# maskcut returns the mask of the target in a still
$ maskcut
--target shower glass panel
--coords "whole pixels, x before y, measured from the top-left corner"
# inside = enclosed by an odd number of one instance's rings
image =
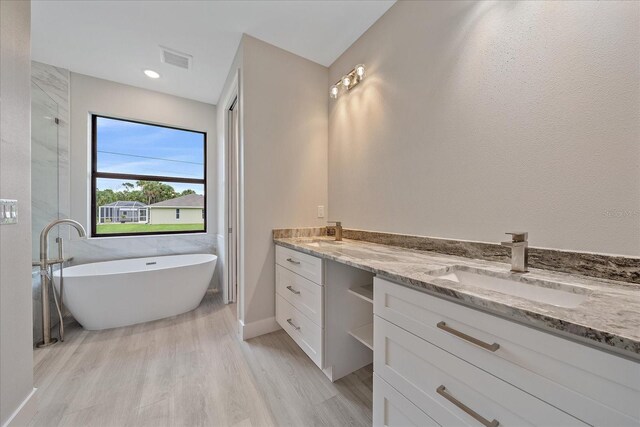
[[[32,82],[31,89],[31,111],[32,115],[31,128],[32,167],[31,171],[32,187],[31,205],[32,209],[32,258],[36,261],[39,257],[39,238],[41,230],[51,221],[59,218],[59,157],[58,124],[56,123],[58,115],[58,104],[50,97],[36,84]],[[57,237],[58,230],[53,230],[49,236]]]

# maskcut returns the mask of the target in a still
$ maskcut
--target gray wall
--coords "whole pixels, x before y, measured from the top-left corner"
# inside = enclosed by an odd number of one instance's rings
[[[243,238],[244,266],[245,324],[275,316],[275,250],[272,240],[272,228],[326,225],[326,218],[317,218],[317,206],[327,204],[327,102],[328,73],[327,68],[249,36],[244,36],[243,101],[244,234]]]
[[[331,217],[343,220],[346,227],[492,242],[504,240],[506,231],[527,230],[533,246],[638,256],[640,252],[640,85],[640,2],[597,2],[509,1],[457,2],[398,2],[329,68],[332,82],[359,63],[367,64],[367,78],[347,95],[329,103],[329,201]]]
[[[196,252],[215,253],[217,225],[216,189],[217,185],[216,158],[216,106],[75,73],[71,74],[71,216],[82,223],[89,231],[90,199],[89,177],[90,145],[89,139],[90,127],[89,117],[91,113],[168,125],[207,132],[207,170],[208,190],[207,201],[208,229],[206,234],[94,238],[81,240],[73,239],[68,247],[75,263],[82,263],[114,259]]]
[[[317,206],[327,204],[327,108],[328,72],[327,68],[249,36],[244,35],[239,52],[242,58],[237,57],[231,75],[236,73],[237,67],[241,68],[241,95],[242,151],[241,155],[243,212],[240,284],[240,318],[245,325],[261,321],[275,325],[275,290],[274,249],[271,232],[273,228],[324,225],[327,218],[317,218]]]
[[[0,198],[18,199],[19,223],[14,225],[0,225],[0,426],[4,424],[33,389],[32,322],[31,293],[31,244],[30,169],[30,1],[0,1],[0,106]]]

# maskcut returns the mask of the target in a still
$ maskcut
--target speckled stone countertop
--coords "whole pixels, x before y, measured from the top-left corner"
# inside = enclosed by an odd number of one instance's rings
[[[525,274],[511,273],[509,264],[460,257],[354,240],[335,242],[332,237],[313,237],[274,238],[275,244],[365,270],[413,288],[459,301],[467,305],[545,330],[575,338],[582,342],[622,354],[640,360],[640,285],[636,284],[535,269]],[[569,308],[539,302],[436,277],[457,269],[512,280],[541,287],[554,288],[585,296],[585,300],[575,307]]]

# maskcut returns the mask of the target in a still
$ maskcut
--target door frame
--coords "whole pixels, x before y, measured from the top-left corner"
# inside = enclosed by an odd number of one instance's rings
[[[229,106],[225,108],[226,138],[226,150],[225,154],[226,166],[225,170],[226,172],[226,198],[225,209],[227,221],[227,225],[225,229],[227,242],[226,246],[227,270],[227,278],[225,282],[226,290],[226,303],[237,302],[237,295],[239,247],[238,230],[239,226],[238,215],[239,210],[238,185],[239,179],[238,170],[239,166],[238,157],[238,133],[239,129],[238,122],[239,117],[238,112],[239,104],[237,96],[232,98]]]
[[[244,303],[243,299],[243,269],[244,249],[242,244],[244,232],[242,219],[244,215],[243,197],[244,193],[242,164],[243,166],[242,109],[240,79],[240,68],[236,73],[225,98],[218,104],[224,107],[222,122],[223,130],[222,135],[224,139],[222,146],[224,170],[222,174],[224,182],[223,211],[224,221],[223,238],[224,244],[223,299],[225,304],[237,302],[237,319],[241,321]],[[236,137],[237,145],[234,150],[233,143],[230,139],[230,130],[232,109],[237,114],[236,127]],[[230,211],[230,202],[232,195],[232,184],[236,190],[236,199],[235,222]],[[233,275],[230,269],[234,263],[236,267],[236,284],[232,283]],[[229,229],[234,228],[236,246],[234,249]],[[231,177],[231,160],[236,167],[235,180]],[[235,157],[230,156],[235,151]],[[235,256],[231,251],[235,251]]]

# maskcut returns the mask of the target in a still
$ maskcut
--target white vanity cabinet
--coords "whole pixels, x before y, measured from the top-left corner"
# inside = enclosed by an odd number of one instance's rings
[[[323,263],[321,259],[280,246],[276,246],[276,320],[311,359],[321,368],[323,367],[323,349],[324,307],[323,292]]]
[[[349,291],[364,285],[372,285],[374,274],[338,263],[325,260],[282,246],[276,245],[276,320],[298,345],[325,374],[330,380],[334,381],[372,362],[373,358],[372,350],[364,343],[353,337],[350,332],[366,329],[372,325],[373,313],[372,303],[364,301]]]
[[[415,412],[416,407],[435,423],[444,426],[460,425],[479,426],[515,425],[568,426],[590,425],[601,426],[640,426],[640,364],[630,360],[406,287],[376,277],[374,284],[374,426],[414,425],[421,416]]]

